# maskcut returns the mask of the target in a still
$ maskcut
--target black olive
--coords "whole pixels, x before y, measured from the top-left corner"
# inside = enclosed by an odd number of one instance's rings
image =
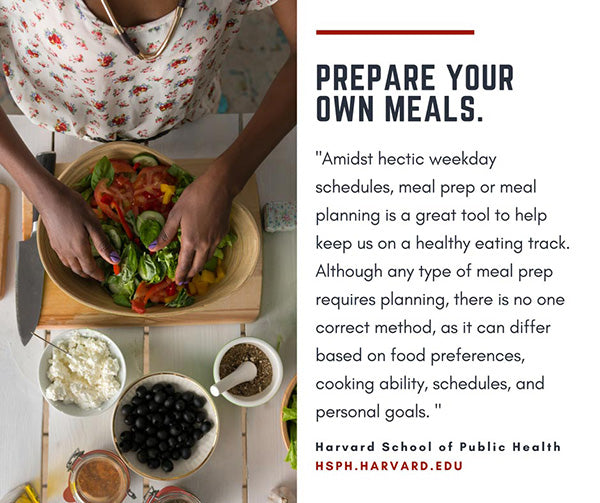
[[[193,437],[189,437],[186,439],[185,446],[189,447],[193,447],[193,446],[196,442],[196,441]]]
[[[147,393],[147,389],[145,386],[141,385],[136,390],[136,395],[141,397],[145,397]]]
[[[153,459],[158,458],[160,454],[159,450],[155,447],[151,448],[150,448],[147,450],[148,456],[149,459]]]
[[[164,390],[165,386],[163,383],[157,383],[152,386],[151,391],[155,393],[160,391]]]
[[[204,433],[199,429],[195,428],[192,433],[195,440],[197,440],[201,439],[204,435]]]
[[[205,410],[202,409],[196,413],[196,421],[199,423],[201,423],[207,419],[207,414]]]
[[[166,440],[168,437],[169,439],[169,433],[165,430],[161,430],[157,432],[157,437],[161,440]]]
[[[172,461],[168,459],[164,459],[161,464],[163,471],[167,473],[172,471],[174,467]]]
[[[176,411],[183,411],[186,407],[186,403],[184,400],[180,399],[175,402],[175,407]]]
[[[177,439],[175,437],[172,437],[168,438],[168,443],[171,448],[175,448],[178,443]]]
[[[163,425],[166,426],[170,426],[173,422],[173,417],[169,414],[165,414],[163,421]]]
[[[139,430],[135,425],[133,425],[130,427],[130,431],[133,433],[134,433]]]
[[[147,404],[144,403],[137,406],[136,411],[137,414],[143,416],[147,415],[149,413],[149,409]]]
[[[165,408],[170,409],[175,405],[175,399],[171,396],[167,396],[167,397],[164,402],[164,404],[163,404]]]
[[[168,442],[165,441],[161,441],[158,445],[158,449],[162,452],[164,452],[168,451],[169,447]]]
[[[148,462],[148,467],[151,469],[155,469],[159,468],[160,464],[161,464],[159,459],[155,458],[153,459],[149,459]]]
[[[200,427],[201,431],[205,434],[209,432],[212,428],[213,426],[212,422],[207,420],[202,423]]]
[[[182,454],[180,449],[176,448],[175,448],[170,451],[170,458],[175,461],[176,461],[180,459]]]
[[[145,428],[148,426],[148,421],[146,417],[142,416],[138,416],[135,421],[135,426],[140,429]]]
[[[178,392],[174,393],[173,395],[175,399],[176,400],[177,400],[181,399],[182,395],[182,393]]]
[[[175,437],[180,435],[181,433],[181,428],[180,428],[176,425],[172,425],[170,428],[169,432],[172,437]]]
[[[173,385],[171,384],[167,384],[164,389],[165,392],[169,395],[175,394],[174,393],[175,391]]]
[[[189,411],[185,411],[183,415],[184,420],[189,423],[194,423],[196,419],[196,415],[193,412]]]
[[[129,440],[123,440],[118,443],[121,452],[126,453],[130,451],[132,447],[132,442]]]
[[[134,436],[134,441],[139,444],[141,444],[145,443],[147,436],[142,432],[136,432]]]
[[[139,462],[144,464],[148,462],[148,451],[144,449],[143,449],[138,452],[137,453],[137,458]]]
[[[148,425],[144,430],[147,436],[155,436],[157,432],[157,431],[156,427]]]
[[[196,395],[193,398],[192,402],[194,406],[199,408],[203,407],[206,402],[206,398],[202,396]]]
[[[122,432],[121,433],[119,438],[122,440],[129,439],[131,439],[133,435],[130,431],[126,430]]]
[[[155,437],[148,437],[146,440],[146,446],[150,448],[152,447],[156,447],[157,446],[159,442],[157,438]]]
[[[132,398],[131,403],[136,406],[142,403],[144,399],[136,395]]]
[[[121,409],[121,413],[125,416],[126,416],[132,413],[133,407],[131,404],[124,404]]]
[[[181,454],[182,458],[186,460],[190,458],[191,456],[191,450],[189,447],[185,447],[181,449]]]
[[[155,393],[154,397],[154,401],[159,404],[163,404],[167,396],[165,392],[163,391],[159,391]]]
[[[159,408],[159,404],[155,403],[153,399],[153,394],[151,399],[148,404],[148,408],[150,412],[156,412]]]
[[[181,434],[177,436],[177,439],[178,443],[183,444],[185,441],[185,435]]]
[[[141,447],[142,446],[138,443],[134,441],[133,440],[131,450],[135,452],[139,450]]]
[[[193,401],[194,395],[194,393],[190,391],[187,391],[182,394],[183,401],[188,402],[188,403]]]
[[[135,422],[137,417],[131,413],[124,418],[124,423],[127,425],[133,425]]]

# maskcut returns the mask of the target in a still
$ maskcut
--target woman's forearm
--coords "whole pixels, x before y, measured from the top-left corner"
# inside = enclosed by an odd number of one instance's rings
[[[260,164],[288,132],[292,129],[296,122],[296,58],[293,52],[277,75],[267,92],[257,111],[239,136],[234,142],[216,161],[216,176],[225,183],[234,196],[239,192]]]
[[[0,162],[19,186],[28,198],[36,207],[41,208],[43,201],[53,196],[59,186],[59,182],[40,165],[28,149],[2,110],[0,110]]]

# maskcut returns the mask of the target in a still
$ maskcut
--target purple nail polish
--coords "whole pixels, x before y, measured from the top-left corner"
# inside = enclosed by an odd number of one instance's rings
[[[120,262],[121,259],[119,254],[115,251],[112,251],[109,256],[112,262],[116,264]]]
[[[148,248],[151,249],[155,248],[157,245],[157,240],[154,240],[153,242],[149,244]]]

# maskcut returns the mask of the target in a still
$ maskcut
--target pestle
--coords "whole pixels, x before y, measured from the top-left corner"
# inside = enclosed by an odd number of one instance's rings
[[[257,369],[254,363],[247,361],[241,364],[236,370],[210,387],[211,394],[216,397],[239,384],[253,380],[257,374]]]

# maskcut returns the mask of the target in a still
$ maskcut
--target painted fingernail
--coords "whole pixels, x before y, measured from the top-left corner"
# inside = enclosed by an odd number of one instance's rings
[[[121,258],[119,254],[115,251],[112,251],[109,256],[112,262],[116,264],[120,262],[121,260]]]
[[[153,242],[149,244],[148,248],[151,249],[155,248],[157,245],[157,240],[153,241]]]

